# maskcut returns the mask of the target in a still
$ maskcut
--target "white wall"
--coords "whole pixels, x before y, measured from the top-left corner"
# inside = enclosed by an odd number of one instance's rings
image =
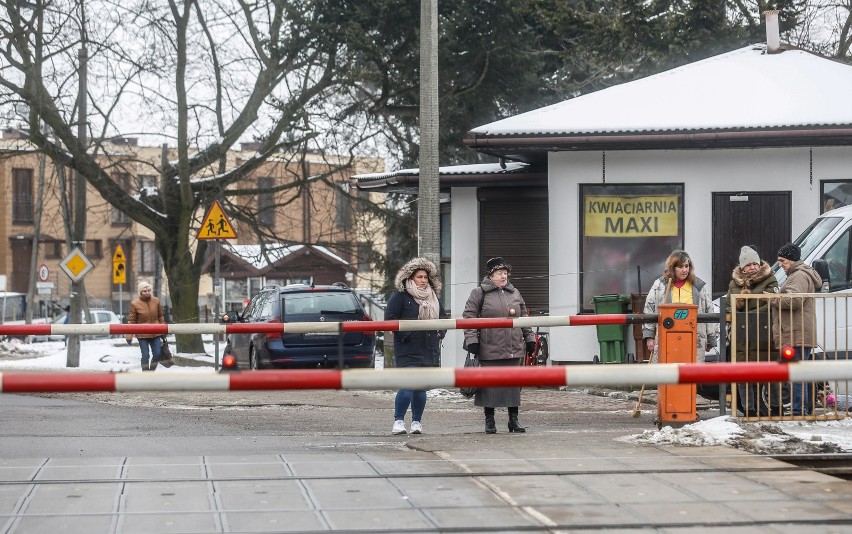
[[[607,151],[606,156],[606,184],[662,183],[684,183],[684,244],[695,264],[697,275],[710,283],[712,246],[711,234],[712,192],[769,191],[792,191],[792,238],[798,236],[819,213],[820,180],[852,179],[852,147],[813,148],[813,179],[811,183],[809,148],[787,148],[651,151]],[[580,235],[579,184],[599,184],[603,182],[602,153],[597,152],[559,152],[550,154],[548,183],[550,208],[550,315],[573,315],[579,312]],[[589,362],[600,352],[594,327],[562,327],[551,329],[551,356],[554,361],[572,361]]]
[[[479,247],[478,243],[479,233],[479,208],[476,188],[451,188],[451,215],[452,235],[451,254],[452,260],[450,269],[451,275],[451,305],[453,318],[460,318],[471,290],[476,287],[481,277],[481,268],[478,257]],[[463,330],[449,330],[443,342],[442,355],[442,367],[462,367],[466,353],[462,350]]]

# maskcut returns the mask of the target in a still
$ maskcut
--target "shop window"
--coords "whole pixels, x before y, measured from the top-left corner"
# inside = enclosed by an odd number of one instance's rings
[[[673,250],[683,249],[683,210],[684,186],[679,184],[636,185],[581,185],[580,193],[581,211],[581,310],[593,311],[593,297],[597,295],[643,293],[649,290],[654,280],[660,276],[666,259]]]

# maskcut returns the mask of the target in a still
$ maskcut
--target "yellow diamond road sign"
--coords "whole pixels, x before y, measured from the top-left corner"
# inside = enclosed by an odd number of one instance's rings
[[[237,236],[230,222],[218,201],[214,201],[202,221],[202,225],[198,233],[197,239],[236,239]]]
[[[95,267],[92,263],[79,248],[75,248],[60,262],[60,267],[69,277],[74,282],[78,282]]]

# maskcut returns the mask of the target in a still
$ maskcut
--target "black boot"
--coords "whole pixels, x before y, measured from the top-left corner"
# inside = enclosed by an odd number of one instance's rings
[[[493,408],[484,408],[485,418],[485,434],[494,434],[497,432],[496,427]]]
[[[508,410],[509,415],[508,428],[510,432],[519,432],[521,433],[526,432],[526,429],[519,424],[518,419],[518,407],[509,407]]]

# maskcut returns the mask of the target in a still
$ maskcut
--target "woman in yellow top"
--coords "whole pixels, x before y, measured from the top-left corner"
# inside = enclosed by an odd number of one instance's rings
[[[698,304],[698,313],[713,313],[711,293],[706,283],[695,275],[692,260],[684,250],[674,250],[666,260],[663,276],[655,281],[646,299],[644,314],[656,314],[661,303]],[[704,353],[718,343],[718,324],[699,323],[697,329],[696,362],[704,362]],[[643,337],[651,357],[651,362],[656,363],[658,359],[656,338],[657,322],[643,324]]]

